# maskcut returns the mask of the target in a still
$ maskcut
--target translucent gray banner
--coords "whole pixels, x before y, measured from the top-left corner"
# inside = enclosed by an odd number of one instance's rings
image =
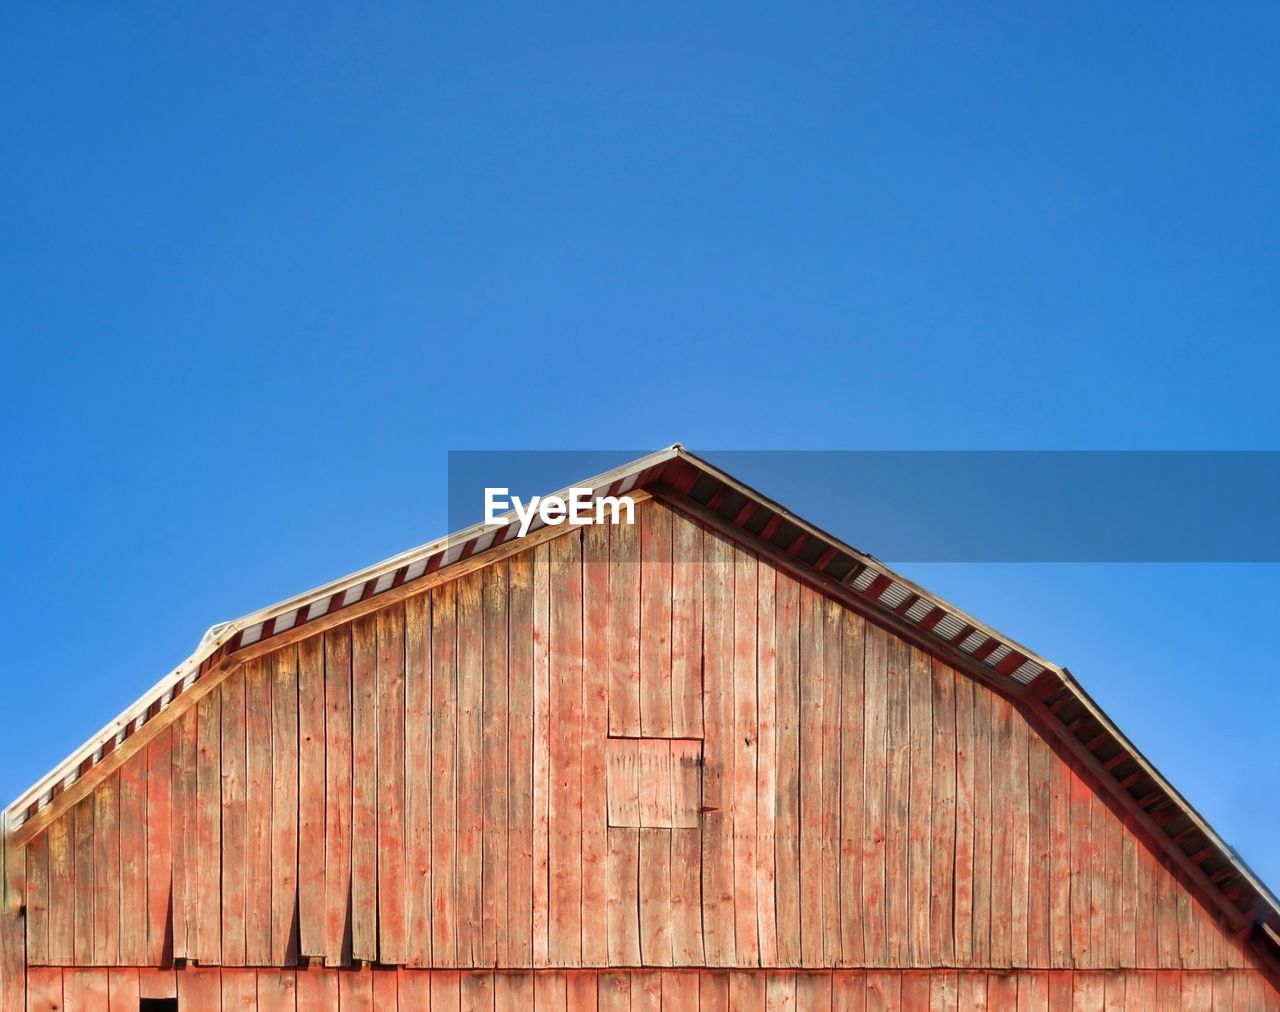
[[[1280,451],[928,451],[694,450],[701,458],[856,548],[890,562],[1280,562]],[[646,455],[647,451],[454,451],[449,454],[448,501],[450,530],[458,530],[484,520],[486,487],[504,487],[523,498],[552,493]]]

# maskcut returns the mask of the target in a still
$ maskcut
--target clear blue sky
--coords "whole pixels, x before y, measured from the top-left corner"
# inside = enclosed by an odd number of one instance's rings
[[[3,336],[3,723],[0,794],[12,798],[191,650],[205,628],[444,532],[447,449],[657,447],[679,438],[694,448],[1278,448],[1280,153],[1277,144],[1280,8],[1267,4],[879,5],[734,5],[505,5],[429,11],[427,5],[11,5],[1,17],[0,332]],[[1072,669],[1127,732],[1276,888],[1280,888],[1280,680],[1277,566],[912,565],[910,575]],[[874,551],[858,530],[836,532]]]

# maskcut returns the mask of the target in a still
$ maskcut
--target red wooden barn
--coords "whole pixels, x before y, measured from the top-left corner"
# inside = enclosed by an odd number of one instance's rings
[[[1114,726],[1068,674],[676,446],[584,484],[637,500],[634,526],[476,527],[210,632],[200,650],[5,812],[0,1010],[405,1009],[1280,1009],[1280,909],[1269,891]]]

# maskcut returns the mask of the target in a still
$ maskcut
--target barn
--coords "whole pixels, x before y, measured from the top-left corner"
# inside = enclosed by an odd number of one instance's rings
[[[1063,670],[676,445],[582,484],[636,500],[634,525],[477,526],[211,631],[194,654],[5,811],[0,1010],[748,1009],[1280,1009],[1280,909],[1274,896]]]

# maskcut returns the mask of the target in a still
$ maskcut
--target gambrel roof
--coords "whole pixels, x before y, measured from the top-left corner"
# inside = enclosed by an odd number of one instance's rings
[[[1012,700],[1042,733],[1070,752],[1157,841],[1194,891],[1238,933],[1250,935],[1273,966],[1280,965],[1280,904],[1265,885],[1107,717],[1065,668],[1054,664],[906,579],[875,559],[810,524],[677,444],[578,484],[601,494],[653,497],[744,544],[803,581]],[[281,603],[209,629],[194,653],[11,805],[4,813],[6,832],[17,845],[33,837],[165,726],[172,715],[243,661],[378,608],[561,532],[536,520],[525,538],[517,538],[519,524],[511,515],[504,524],[473,526]]]

